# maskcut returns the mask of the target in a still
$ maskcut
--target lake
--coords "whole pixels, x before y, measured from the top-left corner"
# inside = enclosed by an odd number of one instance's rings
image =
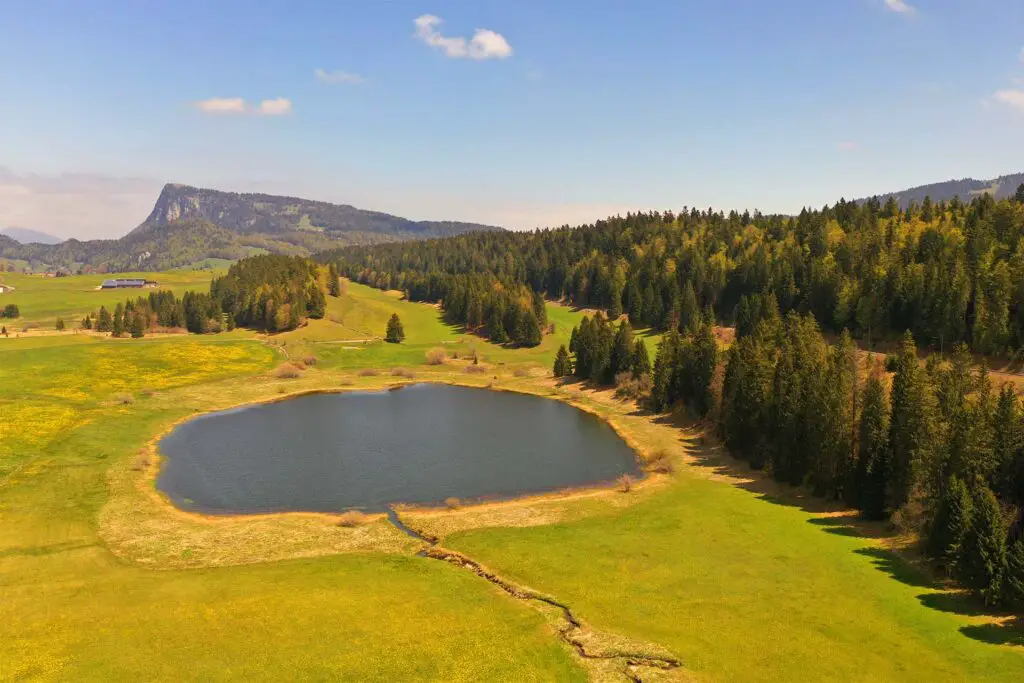
[[[606,422],[564,403],[529,395],[435,384],[418,384],[394,390],[309,395],[274,403],[208,414],[181,424],[158,444],[165,459],[156,484],[179,508],[208,513],[255,513],[285,511],[336,512],[354,508],[376,513],[395,503],[437,504],[452,496],[464,501],[506,498],[526,494],[611,482],[623,474],[640,475],[635,454]]]

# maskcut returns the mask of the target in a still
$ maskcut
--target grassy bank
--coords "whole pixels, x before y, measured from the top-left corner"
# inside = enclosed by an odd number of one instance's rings
[[[418,546],[379,520],[350,530],[328,515],[212,520],[170,509],[152,490],[148,445],[174,422],[204,411],[311,390],[383,386],[406,378],[392,377],[389,368],[405,367],[422,379],[469,382],[569,399],[605,417],[645,451],[668,450],[676,456],[676,474],[630,492],[558,497],[407,515],[443,538],[442,542],[520,584],[557,597],[595,630],[666,648],[682,660],[686,674],[704,680],[1019,680],[1024,662],[1020,631],[974,612],[970,604],[934,586],[853,521],[753,479],[732,477],[729,460],[682,443],[695,435],[575,384],[558,388],[543,374],[581,314],[553,305],[548,310],[557,330],[536,349],[500,348],[445,324],[436,309],[350,283],[344,296],[330,301],[327,319],[270,339],[244,331],[209,337],[185,336],[124,340],[69,334],[0,340],[0,680],[227,679],[454,680],[583,680],[585,672],[542,614],[456,566],[413,555]],[[463,357],[476,349],[487,374],[466,373],[467,360],[426,367],[423,355],[435,346]],[[408,343],[393,346],[376,340],[392,312],[402,316]],[[319,361],[294,379],[278,379],[276,365],[311,354]]]

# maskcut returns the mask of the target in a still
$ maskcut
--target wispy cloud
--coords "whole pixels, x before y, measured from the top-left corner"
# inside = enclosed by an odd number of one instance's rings
[[[210,99],[199,101],[195,103],[196,108],[206,113],[221,114],[244,114],[246,110],[246,105],[244,99],[240,98],[210,98]]]
[[[917,9],[904,0],[884,0],[885,4],[891,11],[902,14],[912,15],[916,13]]]
[[[503,36],[488,29],[477,29],[472,38],[468,40],[464,37],[446,37],[438,30],[443,22],[438,16],[426,14],[415,18],[416,36],[427,45],[440,50],[449,58],[468,58],[476,60],[503,59],[510,57],[514,50]]]
[[[294,107],[289,99],[280,98],[262,100],[258,105],[251,106],[242,98],[212,98],[194,103],[195,107],[204,113],[223,115],[237,115],[254,114],[268,116],[280,116],[292,113]]]
[[[1024,113],[1024,90],[1013,89],[999,90],[992,96],[995,101],[1008,106]]]
[[[353,73],[339,70],[331,71],[327,71],[321,68],[317,68],[314,73],[317,80],[323,83],[332,84],[341,84],[356,85],[364,83],[366,80],[363,76]]]
[[[256,111],[258,114],[268,116],[281,116],[291,114],[293,110],[293,106],[291,101],[282,97],[265,100],[261,101]]]
[[[842,152],[850,152],[855,151],[859,149],[859,145],[855,142],[846,140],[848,141],[840,141],[837,145],[837,149]]]

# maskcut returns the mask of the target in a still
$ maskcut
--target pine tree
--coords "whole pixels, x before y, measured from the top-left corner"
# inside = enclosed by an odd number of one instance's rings
[[[58,331],[64,331],[66,326],[64,321],[61,317],[56,319],[55,329]]]
[[[893,509],[899,508],[910,499],[914,487],[919,483],[925,460],[934,447],[934,399],[928,377],[919,364],[913,339],[908,330],[895,361],[896,366],[891,388],[891,412],[889,440],[892,458],[889,491],[889,506]]]
[[[683,288],[680,301],[679,327],[681,332],[685,334],[692,334],[697,328],[700,322],[700,311],[695,291],[691,282],[688,280]]]
[[[340,277],[336,265],[332,262],[328,268],[328,292],[330,296],[335,297],[340,296]]]
[[[1014,196],[1015,201],[1019,203],[1024,203],[1024,183],[1022,183],[1017,189]]]
[[[554,363],[553,372],[555,378],[560,378],[568,376],[572,374],[572,370],[571,363],[568,352],[565,345],[561,345],[558,350]]]
[[[964,542],[970,527],[972,516],[972,499],[968,488],[960,478],[954,475],[947,482],[943,496],[940,500],[928,539],[928,551],[931,556],[942,561],[948,573],[953,576],[957,571],[957,564],[962,554]]]
[[[987,605],[993,605],[999,602],[1002,579],[1006,561],[1005,532],[1003,528],[999,504],[993,493],[988,488],[981,488],[974,497],[970,526],[965,536],[960,556],[956,565],[957,577],[963,584],[980,592]]]
[[[144,336],[147,322],[147,317],[143,309],[135,309],[130,316],[129,329],[132,338],[141,338]]]
[[[632,330],[627,320],[622,320],[616,333],[610,355],[610,373],[613,378],[622,372],[630,371],[633,351],[633,337]]]
[[[1007,607],[1020,610],[1024,608],[1024,536],[1010,544],[1006,557],[1006,567],[1004,575],[1003,594],[1003,600]]]
[[[6,337],[8,336],[8,332],[6,326],[0,326],[0,334],[1,334]]]
[[[89,314],[86,314],[82,319],[80,324],[82,329],[89,330],[93,329],[93,323],[91,318]]]
[[[404,342],[405,336],[404,329],[397,313],[393,313],[387,324],[385,339],[386,342],[396,344]]]
[[[859,491],[856,496],[861,510],[868,519],[884,519],[886,510],[886,494],[890,475],[889,432],[889,407],[879,374],[875,372],[866,380],[858,434],[858,447],[857,478]]]
[[[1024,446],[1024,437],[1018,399],[1013,384],[1005,383],[1001,389],[992,421],[992,431],[993,435],[992,450],[995,469],[994,478],[995,482],[994,489],[998,495],[1012,498],[1015,461]]]
[[[642,339],[636,339],[633,350],[630,363],[630,369],[633,379],[638,379],[651,373],[651,365],[646,345]]]
[[[95,326],[96,331],[101,332],[112,332],[112,318],[110,312],[103,306],[100,307]]]
[[[677,365],[680,346],[680,340],[678,334],[675,330],[670,330],[659,343],[653,370],[653,381],[650,399],[650,408],[655,411],[662,411],[670,407],[671,389],[674,371]]]
[[[310,318],[317,319],[322,319],[326,313],[326,299],[323,292],[315,282],[308,287],[306,298],[306,313]]]
[[[517,316],[514,340],[518,346],[533,347],[539,345],[542,339],[540,327],[533,311],[529,309],[521,309]]]
[[[710,323],[701,323],[691,343],[689,357],[690,361],[685,369],[688,377],[689,393],[689,401],[692,408],[699,416],[704,417],[709,413],[713,405],[712,382],[717,364],[718,354],[717,343]]]
[[[121,337],[124,333],[124,309],[121,303],[118,303],[114,312],[111,323],[111,332],[113,337]],[[101,316],[104,309],[101,308]]]

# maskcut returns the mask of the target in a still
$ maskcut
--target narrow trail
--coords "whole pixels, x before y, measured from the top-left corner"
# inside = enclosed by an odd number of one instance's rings
[[[473,559],[439,545],[439,539],[412,528],[402,520],[394,509],[388,507],[387,514],[390,522],[403,533],[428,544],[427,548],[419,552],[418,556],[443,561],[471,572],[493,584],[512,597],[527,602],[550,619],[554,617],[555,627],[563,641],[568,644],[582,662],[593,680],[627,680],[636,683],[657,680],[682,680],[682,662],[659,647],[634,643],[622,638],[593,631],[583,624],[568,605],[555,598],[516,584],[491,571]]]

